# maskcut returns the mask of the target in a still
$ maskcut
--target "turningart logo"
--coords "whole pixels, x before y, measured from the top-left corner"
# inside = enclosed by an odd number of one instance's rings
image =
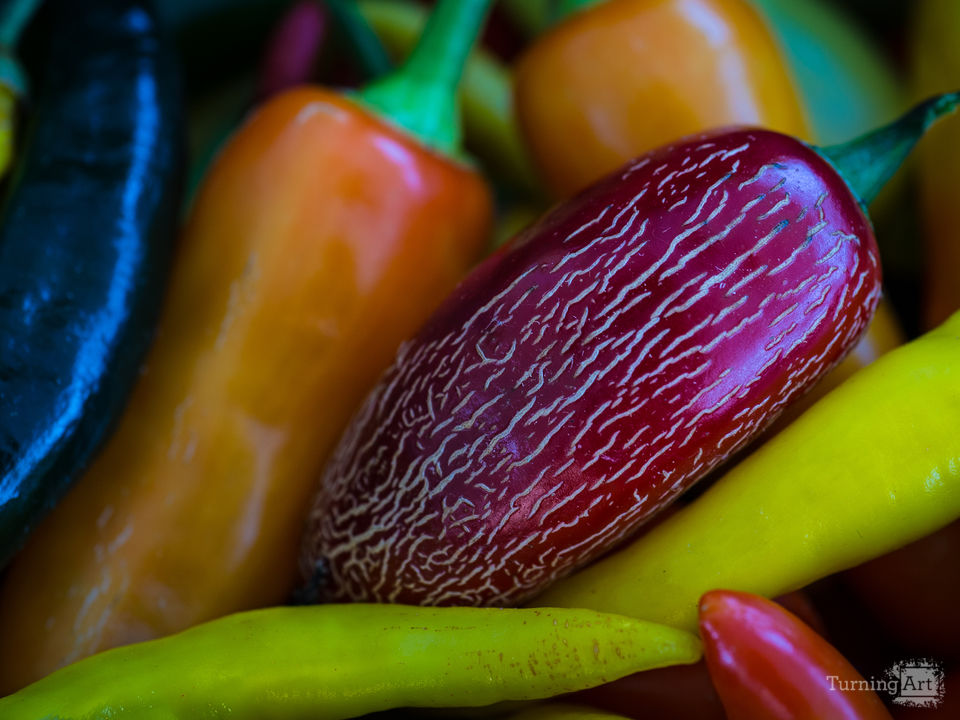
[[[910,707],[936,708],[942,703],[944,696],[944,668],[941,662],[927,658],[916,658],[897,662],[886,671],[882,677],[859,680],[842,680],[837,676],[827,676],[830,689],[845,692],[872,691],[880,694],[885,693],[891,696],[893,704]]]
[[[898,692],[893,694],[893,704],[916,707],[936,707],[943,701],[944,693],[944,671],[943,664],[931,659],[914,659],[894,664],[888,672],[888,676],[895,676],[898,680]]]

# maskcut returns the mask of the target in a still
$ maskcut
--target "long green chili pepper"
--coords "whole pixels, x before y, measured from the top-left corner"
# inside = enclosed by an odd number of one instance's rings
[[[267,609],[229,616],[166,638],[107,651],[56,672],[0,702],[0,716],[6,720],[76,720],[94,718],[152,720],[227,716],[234,720],[273,718],[288,720],[338,720],[396,707],[473,707],[505,700],[535,699],[595,686],[640,670],[698,660],[701,646],[693,634],[637,620],[580,610],[541,610],[441,608],[356,604]]]

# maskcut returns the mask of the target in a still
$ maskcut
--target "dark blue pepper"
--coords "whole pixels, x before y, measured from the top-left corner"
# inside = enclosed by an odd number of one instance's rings
[[[153,3],[148,0],[49,0],[37,20],[38,62],[32,74],[37,100],[28,113],[28,133],[0,215],[0,568],[21,544],[32,526],[53,506],[96,451],[122,409],[152,335],[178,220],[182,169],[182,118],[179,80],[171,48],[158,29]]]

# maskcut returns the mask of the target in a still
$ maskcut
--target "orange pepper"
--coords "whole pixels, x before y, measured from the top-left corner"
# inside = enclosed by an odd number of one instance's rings
[[[515,78],[516,105],[520,123],[545,182],[558,197],[566,197],[639,154],[680,137],[712,127],[733,124],[753,124],[808,138],[808,127],[786,63],[762,19],[746,0],[608,0],[575,12],[540,37],[518,61]]]
[[[34,535],[13,564],[0,593],[0,691],[12,691],[65,664],[110,647],[165,635],[227,613],[285,601],[295,584],[297,551],[308,501],[325,458],[360,401],[406,337],[412,334],[480,254],[491,226],[492,200],[486,184],[474,170],[435,151],[357,102],[326,90],[303,88],[276,96],[241,127],[216,160],[199,194],[186,230],[154,347],[121,424],[98,459]],[[488,0],[443,0],[436,13],[473,14],[478,22]],[[440,23],[424,32],[436,44]]]

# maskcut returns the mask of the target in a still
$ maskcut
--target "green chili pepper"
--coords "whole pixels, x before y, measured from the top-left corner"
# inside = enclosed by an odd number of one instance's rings
[[[557,0],[500,0],[500,6],[518,28],[528,37],[536,36],[555,21],[558,11]]]
[[[71,665],[0,701],[0,717],[9,720],[136,718],[140,720],[210,717],[336,720],[396,707],[481,706],[504,700],[537,699],[601,684],[640,670],[695,661],[700,657],[700,641],[689,633],[632,619],[580,610],[541,610],[442,608],[357,604],[268,609],[228,616],[170,637],[111,650]]]

